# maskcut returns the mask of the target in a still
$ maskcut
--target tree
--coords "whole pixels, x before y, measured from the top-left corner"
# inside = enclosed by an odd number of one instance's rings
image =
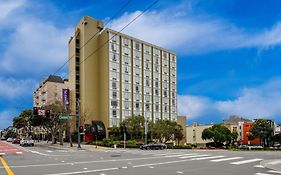
[[[41,121],[40,125],[51,133],[52,141],[53,145],[54,144],[56,140],[55,140],[57,132],[58,132],[60,126],[62,126],[65,122],[60,121],[59,116],[62,114],[69,114],[69,110],[68,112],[63,106],[61,102],[57,101],[55,103],[41,107],[46,110],[50,110],[50,117],[45,117],[39,116],[42,117],[42,121]],[[62,141],[61,142],[62,144]]]
[[[277,143],[281,144],[281,133],[277,134],[273,136],[272,136],[271,140],[274,142],[279,142]]]
[[[180,137],[183,137],[178,133],[182,131],[182,127],[180,125],[173,121],[167,120],[159,120],[153,125],[153,129],[152,133],[155,139],[156,139],[160,142],[165,143],[172,140],[177,139],[180,139]],[[179,137],[177,138],[176,138],[176,134]]]
[[[250,129],[250,135],[254,138],[260,138],[261,142],[263,146],[267,146],[268,144],[269,139],[272,135],[273,129],[271,126],[270,122],[268,120],[260,119],[258,120],[256,120],[252,125]]]
[[[21,112],[19,116],[13,118],[13,126],[18,129],[24,128],[23,129],[24,131],[30,135],[31,135],[32,126],[34,122],[33,123],[32,110],[28,109],[26,109]]]
[[[204,129],[202,133],[202,139],[205,140],[210,139],[214,141],[214,145],[217,146],[223,145],[223,144],[225,141],[227,145],[228,144],[230,143],[232,139],[232,135],[230,130],[226,127],[220,124],[216,124],[209,128]]]
[[[139,139],[143,138],[144,134],[144,124],[145,120],[143,116],[136,116],[134,115],[126,119],[120,123],[120,128],[126,126],[127,130],[128,135],[129,133],[130,139]],[[123,132],[122,129],[121,131]]]
[[[233,146],[237,140],[238,136],[238,132],[234,131],[231,133],[232,143]]]
[[[114,140],[118,140],[120,137],[120,128],[116,126],[114,126],[109,128],[108,129],[109,133],[109,137]]]

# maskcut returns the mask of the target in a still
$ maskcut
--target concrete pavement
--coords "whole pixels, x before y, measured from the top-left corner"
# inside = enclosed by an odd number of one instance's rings
[[[209,175],[266,175],[276,175],[281,173],[280,171],[273,171],[259,164],[264,160],[281,159],[281,152],[251,151],[231,151],[189,150],[153,150],[125,149],[94,150],[87,146],[82,151],[75,148],[60,147],[56,145],[51,147],[47,144],[42,143],[32,147],[25,147],[25,151],[22,155],[10,154],[3,156],[9,167],[14,174],[25,175],[60,175],[83,174],[114,175],[146,175],[157,174],[166,175],[177,174],[200,175],[208,174]],[[6,175],[7,173],[3,165],[0,168],[0,174]]]

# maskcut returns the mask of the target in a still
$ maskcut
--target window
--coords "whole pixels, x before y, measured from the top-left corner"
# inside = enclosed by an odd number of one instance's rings
[[[125,82],[129,82],[130,76],[127,74],[123,74],[123,78]]]
[[[157,87],[159,87],[159,82],[157,81],[155,81],[155,87],[159,88]]]
[[[148,112],[150,110],[150,106],[147,102],[145,105],[145,108]]]
[[[139,103],[135,103],[135,108],[138,109],[139,109],[139,105],[140,107]]]
[[[119,64],[115,63],[112,62],[111,64],[111,68],[112,70],[117,71],[119,68]]]
[[[139,93],[139,86],[137,84],[135,88],[137,90],[135,91]]]
[[[159,105],[157,103],[155,106],[155,110],[158,111],[159,111]]]
[[[167,91],[165,89],[163,92],[164,97],[167,97]]]
[[[117,116],[117,111],[116,110],[112,110],[112,116],[115,117]]]
[[[155,95],[159,95],[159,93],[158,89],[155,89]]]
[[[111,43],[111,51],[116,52],[117,50],[117,46],[113,43]]]
[[[112,89],[117,89],[117,87],[116,82],[112,82]]]
[[[145,67],[148,71],[150,68],[149,63],[146,62],[145,65]]]
[[[118,106],[118,102],[116,100],[112,100],[111,102],[111,106],[115,108]]]
[[[136,50],[140,50],[140,44],[139,43],[135,43],[135,48]]]
[[[129,89],[130,85],[127,83],[123,83],[123,88],[125,91],[129,91]]]
[[[164,111],[167,112],[168,111],[168,107],[166,106],[164,106]]]
[[[150,82],[147,78],[146,80],[145,83],[146,81],[146,86],[150,86]]]
[[[112,96],[115,100],[117,97],[117,92],[115,91],[112,92]]]

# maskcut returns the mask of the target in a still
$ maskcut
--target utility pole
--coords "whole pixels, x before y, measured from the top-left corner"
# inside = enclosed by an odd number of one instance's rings
[[[126,129],[127,131],[126,126],[125,124],[123,128],[124,138],[124,150],[126,147]]]
[[[77,114],[78,126],[77,128],[78,132],[78,144],[77,142],[78,146],[77,148],[80,149],[81,147],[81,143],[80,128],[80,124],[81,126],[80,121],[80,101],[81,100],[77,99],[77,112],[78,110]]]

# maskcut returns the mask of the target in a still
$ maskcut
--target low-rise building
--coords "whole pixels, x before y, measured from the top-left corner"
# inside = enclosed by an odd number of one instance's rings
[[[207,142],[212,142],[212,140],[203,140],[202,137],[202,133],[204,129],[209,128],[213,126],[213,124],[204,125],[200,125],[200,124],[196,122],[191,126],[187,126],[186,129],[186,143],[189,144],[195,144],[199,146],[205,146]]]
[[[239,122],[238,135],[238,140],[239,144],[246,145],[259,145],[261,144],[260,139],[261,138],[256,138],[252,140],[251,141],[249,137],[250,135],[250,129],[253,122]]]

